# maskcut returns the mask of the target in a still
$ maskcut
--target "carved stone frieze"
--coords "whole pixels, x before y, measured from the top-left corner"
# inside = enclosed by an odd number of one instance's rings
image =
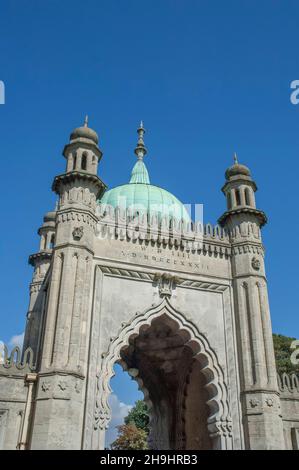
[[[224,292],[229,286],[227,285],[189,279],[185,279],[165,272],[157,273],[151,273],[109,266],[99,266],[102,272],[109,275],[119,277],[131,278],[156,283],[159,288],[159,292],[161,296],[167,295],[171,295],[172,290],[176,285],[182,287],[186,288],[199,289],[220,292]]]

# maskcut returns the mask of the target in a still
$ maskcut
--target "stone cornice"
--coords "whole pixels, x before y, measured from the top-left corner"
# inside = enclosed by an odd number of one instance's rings
[[[70,376],[81,379],[82,381],[85,377],[85,375],[77,371],[64,369],[66,370],[56,369],[50,370],[42,369],[38,374],[39,377],[44,377],[57,376],[55,375],[62,376]]]
[[[262,255],[264,258],[264,249],[262,245],[260,244],[248,241],[244,242],[243,240],[243,242],[235,243],[232,244],[232,254],[236,255],[250,253]]]
[[[76,171],[72,171],[67,173],[62,174],[55,177],[52,186],[52,190],[58,194],[60,194],[61,189],[61,185],[65,185],[68,184],[73,183],[77,180],[84,180],[95,185],[98,190],[97,197],[101,195],[107,187],[97,175],[96,175],[81,171],[82,172]]]
[[[36,261],[43,261],[50,260],[52,257],[53,250],[46,250],[48,251],[43,251],[33,254],[29,256],[28,263],[34,267]]]
[[[91,250],[87,245],[83,244],[67,243],[62,243],[64,244],[59,244],[55,246],[54,250],[57,251],[59,251],[66,248],[73,248],[77,250],[83,250],[88,251],[94,258],[94,251]]]
[[[231,255],[231,244],[228,235],[219,227],[213,227],[209,224],[201,229],[203,231],[197,231],[189,232],[189,234],[177,233],[170,231],[164,233],[162,229],[152,230],[150,226],[148,230],[140,227],[130,228],[125,225],[104,224],[100,221],[97,227],[97,239],[117,240],[121,242],[136,242],[137,240],[144,245],[148,244],[152,246],[164,247],[168,246],[169,248],[182,249],[187,252],[194,253],[213,254],[227,257]]]
[[[247,207],[240,207],[238,208],[227,211],[218,219],[218,223],[223,227],[224,227],[229,217],[241,214],[249,214],[255,216],[258,220],[261,228],[263,226],[267,223],[267,218],[266,214],[262,211],[253,208]]]
[[[72,207],[68,207],[66,208],[58,211],[57,214],[57,221],[58,223],[63,222],[67,222],[71,220],[81,222],[87,223],[87,224],[91,225],[91,220],[94,227],[98,220],[98,219],[96,215],[91,210]]]

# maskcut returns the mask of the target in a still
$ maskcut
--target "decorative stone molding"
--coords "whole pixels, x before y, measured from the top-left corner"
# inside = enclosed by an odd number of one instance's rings
[[[208,426],[209,431],[212,438],[218,437],[223,438],[227,438],[225,437],[231,438],[232,436],[232,423],[230,418],[229,417],[226,421],[222,421],[220,420],[210,424]],[[228,450],[232,449],[228,446]]]
[[[2,362],[0,365],[0,369],[9,369],[10,371],[17,370],[27,372],[35,370],[34,359],[33,355],[33,351],[29,346],[22,354],[21,349],[17,346],[13,348],[10,354],[8,353],[8,349],[6,345],[3,345]],[[1,354],[0,357],[1,359]]]
[[[73,232],[72,233],[74,240],[79,241],[80,241],[84,233],[84,229],[83,226],[78,227],[74,228]]]
[[[166,296],[171,297],[173,289],[174,289],[176,285],[179,282],[179,278],[168,273],[157,273],[155,276],[154,281],[158,286],[160,298]]]
[[[299,377],[297,374],[293,373],[294,374],[288,374],[284,373],[282,374],[277,376],[278,383],[279,389],[283,394],[291,394],[298,395],[299,398]]]
[[[68,387],[67,383],[64,381],[59,381],[58,383],[58,387],[61,391],[65,391]]]
[[[41,385],[41,389],[44,393],[45,392],[49,391],[51,387],[51,383],[47,381],[43,381]]]
[[[40,263],[48,261],[49,263],[52,257],[52,250],[44,250],[37,253],[30,255],[28,261],[31,266],[36,267],[34,266],[38,263]]]
[[[151,242],[151,246],[156,246],[159,248],[170,247],[168,248],[178,247],[184,251],[188,253],[194,253],[201,254],[205,256],[230,257],[231,253],[231,247],[227,245],[219,245],[215,243],[210,243],[202,242],[199,247],[195,242],[183,240],[178,240],[176,243],[175,239],[164,239],[160,236],[157,236],[154,240],[151,236],[142,238],[142,237],[139,231],[136,232],[136,236],[132,236],[132,237],[125,235],[122,237],[115,236],[115,238],[111,233],[108,237],[107,234],[101,234],[99,237],[99,232],[97,227],[98,238],[118,240],[127,242],[139,240],[142,243],[146,244]]]
[[[34,282],[30,284],[30,295],[35,294],[39,292],[41,288],[43,283],[41,282],[43,281],[38,281],[40,282]]]
[[[206,255],[212,255],[222,257],[228,257],[231,253],[231,248],[227,232],[218,225],[214,227],[210,224],[204,225],[200,223],[185,226],[181,221],[171,221],[167,220],[157,221],[157,225],[152,226],[150,221],[140,221],[132,216],[124,213],[120,216],[116,210],[110,214],[102,213],[101,208],[97,212],[99,221],[97,225],[96,233],[98,238],[125,241],[139,241],[145,243],[150,243],[159,247],[179,247],[185,251],[195,253]],[[134,219],[134,224],[130,221]]]
[[[257,398],[253,398],[249,400],[250,406],[253,408],[257,408],[255,407],[259,406],[260,403],[258,399]]]
[[[261,266],[261,263],[259,259],[255,257],[253,257],[251,261],[251,265],[254,270],[259,271]]]
[[[58,194],[61,195],[67,187],[77,189],[74,185],[80,183],[81,183],[83,187],[82,189],[87,188],[90,194],[91,192],[90,188],[92,188],[92,195],[94,198],[94,200],[102,194],[106,188],[106,186],[97,175],[92,174],[85,172],[75,171],[70,172],[62,174],[55,177],[52,186],[52,190]],[[88,188],[85,186],[88,185]]]
[[[264,256],[264,250],[262,246],[261,245],[245,244],[239,244],[241,245],[237,245],[233,246],[232,251],[234,255],[245,254],[250,253],[257,254],[263,256]]]
[[[145,281],[153,282],[155,277],[155,274],[142,272],[134,270],[130,270],[108,266],[100,266],[100,268],[103,273],[111,275],[117,277],[124,277],[138,279]]]
[[[210,283],[202,281],[197,281],[186,279],[181,279],[179,283],[180,287],[196,289],[200,289],[212,291],[223,292],[230,286],[213,283]]]
[[[115,208],[106,204],[99,204],[97,208],[97,215],[101,226],[111,227],[116,229],[116,233],[120,234],[122,230],[127,230],[129,235],[136,231],[141,232],[141,236],[153,234],[153,238],[159,235],[163,237],[167,236],[175,239],[178,235],[186,240],[195,240],[199,241],[204,238],[219,240],[224,242],[229,240],[228,231],[219,225],[204,224],[199,221],[195,223],[193,222],[187,222],[165,215],[161,218],[154,213],[150,216],[146,214],[138,212],[130,207],[126,208],[119,207]]]
[[[171,294],[169,290],[165,285],[167,281],[167,276],[172,283],[172,287],[178,286],[186,288],[207,290],[215,292],[223,292],[230,287],[227,285],[213,283],[202,281],[198,281],[187,279],[181,277],[175,276],[169,273],[151,273],[108,266],[99,266],[102,272],[109,275],[117,277],[133,278],[133,279],[156,283],[161,287],[161,280],[163,279],[165,289],[165,293]],[[170,278],[174,278],[171,280]]]
[[[257,218],[261,227],[267,223],[267,218],[266,214],[262,211],[258,210],[254,208],[244,207],[242,207],[238,209],[232,209],[228,211],[226,211],[218,220],[218,222],[223,228],[227,222],[227,219],[232,216],[235,216],[241,214],[251,215]]]
[[[273,407],[274,406],[274,402],[273,398],[269,397],[265,400],[267,406],[269,407]]]
[[[223,371],[218,362],[217,356],[209,344],[205,336],[202,335],[194,324],[172,306],[167,296],[165,296],[159,305],[153,306],[145,311],[134,316],[129,324],[122,327],[117,337],[112,339],[108,351],[102,354],[102,361],[101,366],[97,374],[97,393],[94,414],[94,430],[103,429],[107,429],[109,421],[111,417],[111,411],[108,402],[108,398],[111,391],[110,386],[110,380],[114,374],[113,367],[116,362],[120,362],[125,370],[128,370],[126,365],[122,360],[120,354],[121,350],[124,346],[129,345],[130,337],[138,335],[140,328],[146,325],[150,326],[153,320],[161,315],[167,315],[178,324],[179,331],[183,331],[190,338],[187,344],[192,349],[195,359],[200,350],[200,357],[205,359],[202,371],[207,381],[205,387],[209,395],[209,399],[207,403],[209,407],[208,428],[216,449],[216,440],[219,436],[226,437],[231,441],[231,420],[229,406],[227,387],[224,381],[224,376]],[[226,442],[225,447],[230,449],[230,444]]]
[[[76,223],[77,222],[85,224],[91,226],[95,231],[97,219],[96,218],[92,213],[88,212],[82,212],[79,210],[66,210],[62,212],[58,212],[57,219],[58,223],[74,222]]]

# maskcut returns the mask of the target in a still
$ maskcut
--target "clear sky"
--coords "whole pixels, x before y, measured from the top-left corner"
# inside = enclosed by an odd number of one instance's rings
[[[224,171],[231,164],[233,151],[237,151],[240,162],[249,166],[258,185],[257,204],[268,214],[269,222],[262,233],[267,252],[266,262],[274,332],[299,337],[298,304],[297,296],[299,255],[296,242],[298,238],[299,107],[290,103],[290,82],[299,78],[299,2],[290,0],[197,1],[187,0],[106,0],[35,0],[0,0],[0,79],[5,83],[6,103],[0,106],[1,197],[2,201],[0,255],[1,262],[0,279],[0,339],[7,341],[23,332],[31,271],[26,258],[38,248],[37,230],[46,211],[53,209],[55,198],[50,189],[53,177],[65,169],[61,152],[72,128],[82,124],[85,114],[89,115],[90,126],[98,131],[104,156],[98,174],[111,187],[127,181],[135,160],[136,128],[141,118],[145,122],[148,153],[146,161],[152,182],[169,190],[185,203],[204,203],[204,222],[215,222],[225,209],[225,200],[220,190],[224,180]],[[131,404],[133,394],[124,392],[121,400]]]

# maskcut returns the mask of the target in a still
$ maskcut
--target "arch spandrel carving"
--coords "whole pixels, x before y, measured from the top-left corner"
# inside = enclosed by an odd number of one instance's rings
[[[146,401],[151,411],[152,405],[149,393],[137,369],[130,369],[121,356],[121,351],[128,347],[132,338],[137,337],[141,331],[151,326],[153,321],[163,316],[176,324],[176,329],[186,342],[186,346],[191,349],[193,358],[199,361],[206,382],[204,386],[208,393],[207,403],[209,411],[207,422],[207,429],[212,440],[214,448],[232,448],[232,426],[230,413],[228,392],[223,372],[215,352],[211,347],[206,337],[200,333],[196,326],[181,313],[173,307],[169,298],[165,296],[159,304],[151,307],[142,313],[137,312],[128,324],[123,324],[118,336],[112,339],[106,353],[102,354],[100,367],[97,376],[97,393],[94,414],[94,431],[104,431],[108,427],[111,415],[108,399],[111,392],[110,381],[114,374],[113,368],[115,363],[119,363],[137,382],[140,389],[144,394]]]

